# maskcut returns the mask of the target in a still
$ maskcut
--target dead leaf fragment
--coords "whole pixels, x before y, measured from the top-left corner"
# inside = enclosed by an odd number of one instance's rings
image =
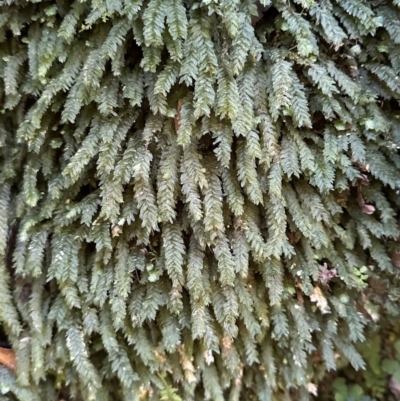
[[[357,200],[360,207],[363,213],[369,214],[373,214],[375,210],[375,207],[372,205],[366,204],[362,195],[361,187],[360,186],[356,189],[358,189],[358,193]]]
[[[121,231],[122,231],[120,226],[118,225],[114,225],[112,228],[112,237],[116,237],[120,235]]]
[[[183,104],[183,99],[179,99],[178,102],[177,109],[177,113],[174,118],[175,131],[177,132],[179,130],[180,124],[180,114]]]
[[[297,295],[297,300],[302,304],[304,304],[304,299],[301,292],[300,291],[296,291]]]
[[[362,185],[369,185],[370,183],[368,176],[365,174],[361,174],[361,176],[360,181]]]
[[[400,268],[400,253],[396,252],[394,252],[392,256],[392,262],[396,267]]]
[[[180,344],[178,348],[178,352],[180,356],[180,361],[184,371],[185,377],[185,378],[188,382],[189,383],[196,383],[197,379],[195,375],[196,371],[193,365],[192,360],[193,362],[193,357],[189,358],[186,354],[185,352],[185,348],[183,344]]]
[[[363,212],[364,213],[369,214],[373,214],[375,210],[375,207],[372,205],[364,204],[361,208]]]
[[[327,285],[331,279],[332,279],[338,276],[337,271],[335,268],[331,269],[328,269],[328,265],[325,263],[324,263],[322,268],[319,272],[319,280],[323,285]]]
[[[317,387],[313,382],[312,384],[311,382],[307,384],[307,388],[309,393],[315,396],[319,395],[318,394]]]
[[[2,348],[0,346],[0,364],[6,367],[12,371],[15,371],[15,354],[13,350],[12,349]]]
[[[330,311],[327,300],[324,295],[320,287],[316,286],[313,292],[310,296],[310,300],[315,303],[322,313],[329,313]]]

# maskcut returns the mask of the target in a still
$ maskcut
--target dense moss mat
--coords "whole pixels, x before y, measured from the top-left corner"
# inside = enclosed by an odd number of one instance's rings
[[[348,363],[356,371],[369,365],[359,343],[378,341],[368,333],[398,318],[400,292],[398,268],[391,259],[399,249],[397,220],[400,202],[400,107],[400,2],[396,0],[262,0],[74,0],[0,0],[0,320],[17,359],[16,373],[0,366],[1,399],[36,400],[280,400],[306,400],[325,385],[320,380]],[[344,394],[357,381],[335,381],[336,394]]]

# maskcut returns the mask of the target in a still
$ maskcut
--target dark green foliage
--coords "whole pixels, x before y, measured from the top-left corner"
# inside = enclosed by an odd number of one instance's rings
[[[400,173],[400,23],[400,3],[396,0],[263,0],[98,0],[54,1],[0,0],[0,320],[18,359],[15,375],[0,366],[0,390],[6,399],[51,400],[69,396],[77,400],[307,400],[325,373],[349,362],[355,370],[367,366],[357,344],[365,341],[364,326],[399,316],[400,282],[391,255],[397,250]]]
[[[379,331],[372,332],[368,331],[368,341],[358,345],[358,349],[365,360],[366,366],[365,370],[356,372],[347,363],[336,372],[331,373],[322,383],[321,395],[320,400],[351,401],[377,401],[384,400],[395,401],[399,399],[400,395],[400,337],[399,332],[400,326],[391,324],[386,321],[381,323]]]

